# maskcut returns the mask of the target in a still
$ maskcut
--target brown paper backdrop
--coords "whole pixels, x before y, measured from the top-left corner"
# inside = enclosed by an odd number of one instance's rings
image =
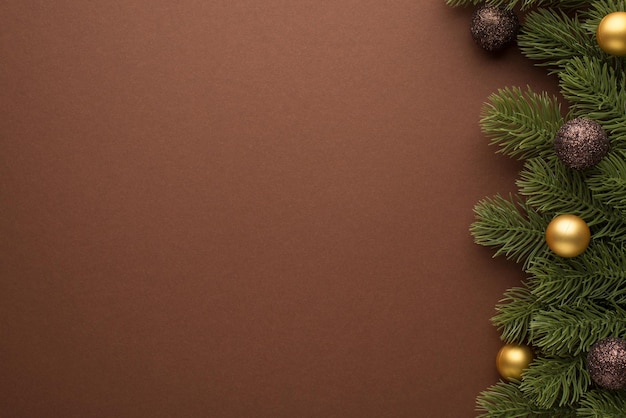
[[[501,343],[489,320],[503,291],[523,278],[517,264],[491,259],[491,251],[474,245],[468,233],[474,202],[485,196],[512,191],[519,164],[494,154],[476,125],[481,105],[496,88],[515,85],[555,91],[556,81],[521,57],[516,47],[495,58],[474,46],[468,34],[470,9],[450,9],[440,0],[312,0],[158,0],[56,1],[6,0],[0,5],[1,137],[0,164],[0,311],[1,317],[0,412],[9,417],[472,417],[476,394],[497,381],[493,358]]]

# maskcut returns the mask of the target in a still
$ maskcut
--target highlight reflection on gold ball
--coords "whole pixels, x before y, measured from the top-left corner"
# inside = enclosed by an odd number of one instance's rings
[[[559,256],[566,258],[570,258],[575,257],[583,253],[589,245],[591,236],[589,228],[584,220],[577,216],[569,214],[565,214],[556,217],[551,221],[546,230],[546,241],[550,249]]]
[[[607,15],[603,18],[598,26],[596,34],[597,42],[601,49],[611,55],[619,56],[626,55],[626,12],[614,12]]]
[[[525,345],[513,344],[505,344],[498,352],[496,359],[496,366],[499,373],[505,380],[521,380],[523,371],[528,368],[533,360],[534,356],[531,348]]]

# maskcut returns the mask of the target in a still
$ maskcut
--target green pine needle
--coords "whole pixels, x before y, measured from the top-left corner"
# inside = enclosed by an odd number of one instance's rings
[[[535,404],[544,409],[548,409],[576,404],[591,383],[589,375],[585,367],[583,356],[566,358],[550,357],[551,358],[541,357],[536,359],[524,373],[522,382],[520,386],[520,391]]]
[[[595,217],[597,210],[593,198],[585,183],[583,174],[577,171],[571,170],[558,161],[553,155],[551,159],[531,159],[526,162],[520,174],[520,178],[516,183],[520,190],[520,194],[527,197],[527,203],[542,212],[565,213],[573,213],[588,221],[590,226],[603,221]]]
[[[587,418],[623,418],[626,414],[626,391],[616,391],[594,390],[586,393],[581,399],[577,416]]]
[[[545,254],[547,250],[544,237],[544,231],[548,223],[546,218],[542,216],[520,199],[511,197],[509,201],[499,195],[492,198],[483,200],[476,205],[474,209],[476,220],[471,226],[470,230],[477,244],[497,248],[495,256],[503,255],[518,262],[523,262],[524,269],[535,257]]]
[[[501,153],[520,159],[526,159],[553,154],[553,138],[563,122],[560,105],[555,97],[550,97],[545,93],[537,94],[528,87],[526,93],[518,88],[505,88],[491,95],[487,104],[483,107],[480,122],[483,131],[491,140],[491,144],[499,145]]]
[[[609,132],[612,148],[624,149],[626,136],[626,115],[624,111],[626,104],[626,79],[621,71],[616,71],[609,63],[593,57],[586,56],[582,57],[573,57],[559,75],[562,94],[569,101],[571,116],[591,118],[599,123]]]
[[[609,153],[597,166],[597,175],[587,178],[587,184],[593,195],[599,202],[620,212],[622,216],[626,216],[626,150],[617,150]]]
[[[570,259],[553,256],[535,258],[528,271],[532,276],[528,282],[530,290],[538,302],[544,305],[568,305],[576,307],[589,300],[594,301],[601,301],[614,305],[626,305],[626,259],[623,246],[611,242],[596,241],[580,256]]]
[[[587,222],[592,231],[594,240],[605,237],[620,241],[626,240],[626,224],[622,215],[611,208],[603,205],[596,200],[586,184],[586,173],[569,169],[554,157],[547,159],[536,158],[527,161],[517,182],[521,195],[526,196],[528,205],[542,213],[563,214],[567,213],[577,215]]]
[[[575,307],[569,306],[554,306],[536,313],[530,322],[531,338],[532,344],[541,349],[543,353],[556,356],[577,356],[586,351],[599,339],[611,336],[619,337],[626,336],[626,310],[617,307],[611,308],[606,308],[591,302],[586,302]]]
[[[626,0],[598,0],[587,2],[591,7],[583,13],[587,19],[583,25],[589,32],[594,34],[598,25],[603,17],[610,13],[620,11],[626,11]]]
[[[547,409],[539,407],[529,400],[520,390],[518,385],[509,383],[499,382],[480,394],[477,399],[477,411],[482,413],[478,418],[517,418],[522,417],[545,418],[567,418],[576,416],[576,411],[572,408],[568,407]]]
[[[556,10],[539,9],[528,13],[525,20],[524,27],[518,37],[518,43],[521,51],[528,58],[541,61],[538,65],[554,67],[561,67],[568,63],[573,57],[586,55],[593,56],[600,56],[601,52],[595,43],[590,40],[589,32],[581,25],[577,16],[569,16],[563,12]]]
[[[497,314],[491,320],[501,333],[501,339],[507,343],[514,343],[523,344],[530,340],[530,327],[531,321],[536,312],[540,311],[543,306],[537,301],[537,297],[524,287],[513,287],[505,292],[504,297],[496,307]]]

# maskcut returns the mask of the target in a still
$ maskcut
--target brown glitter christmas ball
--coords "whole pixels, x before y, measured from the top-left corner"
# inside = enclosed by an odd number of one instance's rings
[[[610,337],[599,340],[593,345],[588,353],[587,362],[587,368],[593,381],[602,388],[614,390],[626,389],[626,340],[618,338]]]
[[[479,8],[473,13],[471,27],[471,32],[473,40],[487,51],[494,52],[502,49],[515,39],[519,30],[519,20],[517,16],[514,12],[498,7],[484,6]]]
[[[580,170],[589,168],[599,163],[602,159],[609,151],[610,145],[607,135],[603,128],[596,122],[590,119],[581,117],[573,119],[567,122],[560,128],[555,137],[554,146],[555,151],[560,160],[569,167],[575,169]]]

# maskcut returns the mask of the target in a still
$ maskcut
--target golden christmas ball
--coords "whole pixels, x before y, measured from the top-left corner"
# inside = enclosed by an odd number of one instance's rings
[[[596,34],[597,41],[600,48],[610,55],[619,56],[626,55],[626,12],[614,12],[607,15],[603,18],[598,26]]]
[[[514,380],[521,381],[523,371],[529,367],[534,357],[532,349],[526,345],[516,344],[505,344],[498,352],[496,358],[496,366],[499,373],[503,378],[510,381]]]
[[[591,234],[589,228],[584,220],[577,216],[568,214],[555,217],[548,225],[545,235],[547,244],[552,251],[559,256],[566,258],[570,258],[575,257],[583,253],[589,245]]]

